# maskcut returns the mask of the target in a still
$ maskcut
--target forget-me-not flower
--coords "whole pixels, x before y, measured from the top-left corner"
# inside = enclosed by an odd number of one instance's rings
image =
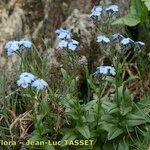
[[[58,44],[57,48],[64,49],[62,48],[66,48],[72,51],[75,51],[77,47],[79,44],[79,42],[73,39],[67,39],[69,40],[65,39],[67,40],[61,40]]]
[[[68,43],[69,42],[65,40],[61,40],[58,44],[57,48],[64,49],[62,48],[67,48]]]
[[[23,88],[27,88],[36,78],[33,74],[26,72],[22,73],[19,77],[19,80],[17,81],[17,85]]]
[[[5,49],[7,49],[7,52],[8,56],[12,55],[12,54],[18,50],[19,50],[19,45],[18,41],[9,41],[7,44],[6,42]]]
[[[42,90],[49,85],[48,84],[48,83],[43,80],[43,79],[38,79],[34,81],[31,86],[36,88],[38,90]]]
[[[110,39],[104,35],[101,35],[97,37],[97,42],[108,43],[110,42]]]
[[[101,6],[94,6],[91,11],[92,13],[89,15],[92,17],[97,17],[101,15],[102,11],[103,10]]]
[[[112,12],[110,13],[118,12],[118,10],[119,10],[117,5],[111,5],[104,10],[107,12]]]
[[[124,38],[124,36],[119,33],[114,34],[112,35],[112,39],[113,41],[120,40]]]
[[[73,51],[75,51],[77,47],[79,44],[79,42],[71,38],[72,35],[71,32],[68,31],[61,28],[59,29],[58,29],[54,32],[58,35],[59,39],[61,39],[58,44],[56,48],[58,48],[63,49],[63,48]]]
[[[93,74],[97,75],[100,74],[107,75],[111,75],[115,76],[116,74],[115,68],[111,66],[99,66],[101,67],[97,67],[96,72]]]
[[[23,78],[28,77],[32,80],[34,80],[36,78],[33,74],[26,72],[22,73],[19,77],[19,78]]]
[[[19,45],[24,47],[27,48],[31,48],[32,46],[32,42],[27,39],[22,39],[19,41]]]
[[[140,47],[145,46],[145,43],[140,41],[136,41],[138,42],[135,42],[135,46],[137,46],[138,48],[142,48]]]
[[[79,42],[75,40],[73,40],[73,39],[69,41],[68,44],[68,49],[72,51],[75,51],[77,47],[79,44]]]
[[[31,41],[30,41],[26,39],[21,39],[23,40],[17,41],[13,40],[15,41],[10,41],[6,43],[5,48],[7,51],[7,55],[9,56],[16,52],[20,50],[23,50],[25,48],[31,48],[32,46],[32,45]]]
[[[121,44],[125,46],[129,45],[130,44],[135,42],[131,39],[129,38],[125,38],[121,40]]]
[[[58,29],[54,32],[58,35],[59,40],[60,39],[70,39],[72,35],[70,31],[65,30],[62,28]]]

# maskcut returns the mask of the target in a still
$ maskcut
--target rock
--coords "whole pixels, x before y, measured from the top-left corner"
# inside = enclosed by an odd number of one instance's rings
[[[11,71],[14,65],[14,63],[18,62],[18,57],[15,55],[11,57],[7,57],[5,52],[4,50],[4,46],[7,41],[18,38],[20,36],[23,34],[23,23],[25,19],[24,11],[21,9],[16,5],[12,14],[9,14],[7,8],[0,9],[1,13],[0,17],[2,18],[0,24],[0,36],[1,34],[0,41],[0,67],[5,67],[5,70],[9,71],[7,72]]]

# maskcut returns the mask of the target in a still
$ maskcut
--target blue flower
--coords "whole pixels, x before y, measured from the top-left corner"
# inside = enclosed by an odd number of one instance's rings
[[[130,44],[135,42],[131,39],[129,38],[125,38],[121,40],[121,44],[125,46],[129,45]]]
[[[43,80],[43,79],[38,79],[34,81],[31,86],[36,88],[38,90],[42,90],[49,85],[48,84],[48,83]]]
[[[62,48],[67,48],[68,42],[69,41],[61,40],[58,44],[57,48],[64,49]]]
[[[75,40],[73,40],[73,39],[69,41],[68,44],[68,49],[72,51],[75,51],[77,47],[79,44],[79,42]]]
[[[65,30],[62,28],[58,29],[54,32],[58,35],[59,40],[60,39],[70,39],[72,35],[70,31]]]
[[[26,48],[31,48],[32,46],[32,42],[27,39],[21,39],[19,42],[20,45],[25,47]]]
[[[97,37],[97,42],[108,43],[110,42],[109,37],[108,39],[105,35],[101,35]]]
[[[110,13],[118,12],[118,6],[116,5],[111,5],[104,10],[107,12],[112,12]]]
[[[94,6],[91,11],[92,12],[90,16],[92,17],[96,17],[97,15],[97,17],[101,15],[102,11],[103,10],[101,6]]]
[[[58,44],[57,48],[64,49],[62,48],[66,48],[72,51],[75,51],[77,47],[79,44],[79,42],[73,39],[68,39],[70,40],[61,40]]]
[[[33,74],[26,72],[23,73],[19,76],[19,80],[17,81],[17,85],[22,87],[23,88],[27,88],[36,78]]]
[[[33,74],[26,72],[22,73],[19,77],[19,78],[23,78],[27,77],[31,79],[29,80],[34,80],[36,78]]]
[[[120,40],[124,38],[124,36],[119,33],[114,34],[112,35],[112,39],[113,41]]]
[[[7,44],[6,42],[5,49],[7,49],[7,52],[8,56],[12,55],[12,54],[18,50],[19,50],[19,45],[18,41],[9,41]]]
[[[96,75],[100,74],[107,75],[111,75],[115,76],[116,74],[115,68],[111,66],[99,66],[101,67],[97,67],[96,72],[93,74]]]
[[[22,73],[19,77],[19,80],[17,81],[17,85],[23,88],[26,88],[30,86],[31,84],[31,86],[36,88],[37,90],[41,90],[45,88],[47,86],[48,86],[47,82],[46,82],[42,79],[37,79],[37,77],[30,73],[26,72]]]
[[[138,42],[135,42],[135,46],[137,46],[138,48],[142,48],[140,47],[145,46],[145,43],[140,41],[136,41]]]
[[[22,48],[23,45],[23,48],[31,48],[32,47],[32,43],[28,40],[27,39],[23,39],[19,41],[10,41],[6,43],[5,48],[7,51],[7,55],[9,56],[16,52],[20,50],[24,50]]]

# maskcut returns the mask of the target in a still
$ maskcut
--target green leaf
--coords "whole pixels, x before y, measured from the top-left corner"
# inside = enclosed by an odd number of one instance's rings
[[[119,135],[123,133],[123,130],[117,127],[113,126],[109,129],[108,136],[108,140],[111,140],[119,136]]]
[[[121,104],[120,111],[121,115],[124,116],[132,110],[132,107],[128,106],[130,107],[125,107],[122,105]]]
[[[126,140],[125,142],[125,139],[124,139],[120,141],[118,145],[118,150],[129,150],[129,144]]]
[[[95,113],[91,111],[87,114],[86,118],[86,122],[87,122],[91,123],[95,121]]]
[[[65,69],[61,68],[61,72],[63,76],[64,79],[66,80],[68,77],[68,75]]]
[[[142,7],[144,6],[143,3],[142,4],[141,0],[131,0],[130,14],[134,15],[138,15],[140,17],[142,13],[143,9],[146,9]]]
[[[107,81],[111,83],[115,84],[115,78],[110,76],[106,76],[108,77],[105,77],[105,81]]]
[[[91,135],[90,136],[90,131],[88,126],[86,125],[85,125],[81,127],[76,127],[77,130],[87,139],[89,139]]]
[[[115,104],[111,106],[108,112],[109,114],[113,114],[118,112],[119,110],[117,106],[117,104],[116,106]]]
[[[150,1],[146,1],[148,2],[145,2],[145,4],[149,11],[150,11]]]
[[[72,93],[77,92],[74,90],[76,90],[75,86],[76,88],[76,82],[74,78],[73,80],[71,80],[69,87],[69,91]]]
[[[150,11],[150,0],[142,0],[146,6],[149,11]]]
[[[132,106],[131,108],[132,105],[131,96],[128,89],[124,87],[124,85],[123,85],[119,87],[118,88],[118,93],[115,94],[114,100],[118,103],[119,103],[119,105],[120,113],[124,116],[125,115],[132,110]]]
[[[148,14],[148,10],[150,10],[150,0],[132,0],[131,2],[130,13],[127,15],[121,18],[120,18],[112,23],[112,25],[118,24],[122,24],[130,26],[134,26],[140,23],[141,22],[146,22],[149,18]]]
[[[90,76],[88,80],[87,78],[87,80],[91,88],[95,91],[96,91],[96,87],[94,83],[92,81],[92,76]]]
[[[42,146],[44,150],[55,150],[54,146],[50,145],[44,145]]]
[[[85,110],[87,111],[95,107],[96,104],[97,106],[97,100],[91,100],[93,101],[89,101],[85,106]]]
[[[61,141],[62,146],[65,146],[65,140],[69,141],[68,142],[76,139],[77,137],[74,132],[68,129],[67,128],[67,132],[64,136]]]
[[[143,117],[141,113],[139,115],[131,114],[130,113],[127,117],[126,125],[129,126],[135,126],[139,125],[144,124],[147,122],[145,118]]]
[[[135,15],[134,15],[128,14],[130,15],[125,16],[121,18],[120,18],[112,23],[112,25],[120,24],[124,24],[130,26],[134,26],[140,23],[140,21],[141,21],[139,16]]]
[[[123,85],[119,87],[118,88],[118,94],[117,92],[115,96],[120,100],[122,100],[124,95],[124,90],[125,90]]]
[[[108,101],[103,101],[102,103],[102,107],[110,114],[112,114],[118,112],[119,110],[116,104],[112,103]]]
[[[117,124],[118,122],[118,120],[114,117],[110,115],[103,115],[101,118],[101,120],[106,122],[109,123]]]
[[[109,109],[111,106],[112,105],[113,105],[111,102],[107,101],[103,101],[102,103],[102,107],[107,111],[109,111]]]
[[[48,99],[43,99],[40,104],[40,109],[43,114],[46,114],[50,112],[49,104],[47,100]]]

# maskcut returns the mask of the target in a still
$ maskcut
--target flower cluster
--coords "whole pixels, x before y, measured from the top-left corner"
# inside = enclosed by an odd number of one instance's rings
[[[71,38],[72,36],[71,32],[68,31],[61,28],[59,30],[58,28],[55,32],[60,40],[60,42],[58,44],[57,48],[64,49],[62,48],[67,49],[74,52],[75,50],[76,52],[76,49],[79,44],[79,42]]]
[[[101,67],[97,67],[96,72],[95,71],[94,75],[99,75],[101,74],[106,75],[111,75],[115,76],[116,74],[115,68],[111,66],[99,66]]]
[[[27,39],[22,39],[19,41],[15,41],[15,40],[7,42],[5,46],[5,48],[7,51],[7,55],[9,56],[16,52],[20,50],[22,50],[26,48],[28,48],[28,49],[32,47],[32,45],[31,41],[30,41]]]
[[[113,37],[110,38],[106,37],[108,36],[103,35],[99,35],[97,38],[97,42],[100,43],[104,44],[104,43],[108,44],[111,40],[114,41],[118,41],[120,45],[120,46],[124,47],[128,47],[131,46],[132,43],[133,45],[134,46],[138,48],[140,48],[146,44],[140,41],[135,42],[130,38],[129,37],[125,38],[124,36],[119,33],[117,33],[111,36]]]
[[[127,48],[129,47],[129,49],[132,44],[133,46],[140,49],[141,47],[145,46],[145,43],[140,41],[135,42],[135,40],[134,42],[131,38],[127,37],[129,38],[122,38],[120,42],[120,45],[126,48]]]
[[[57,48],[64,49],[62,48],[66,48],[72,51],[75,51],[79,43],[78,41],[71,39],[67,39],[69,40],[61,40],[58,44]]]
[[[25,88],[30,87],[28,86],[34,87],[38,90],[42,90],[46,87],[48,86],[47,82],[46,82],[42,79],[38,79],[37,77],[30,73],[26,72],[22,73],[19,77],[19,80],[17,81],[17,85],[23,88]]]
[[[118,6],[116,5],[111,5],[106,7],[98,6],[94,6],[91,11],[90,17],[99,17],[102,13],[106,12],[107,13],[111,13],[112,14],[119,11]]]

